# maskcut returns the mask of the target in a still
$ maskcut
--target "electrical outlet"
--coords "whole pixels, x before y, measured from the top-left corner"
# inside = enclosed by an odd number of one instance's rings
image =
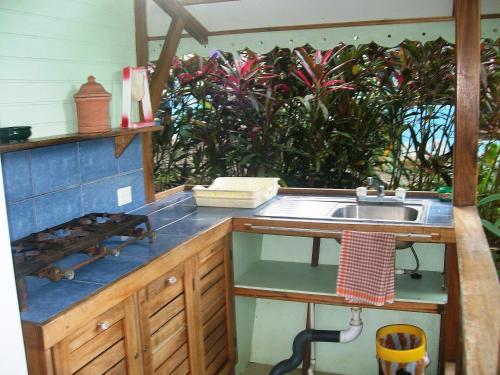
[[[117,189],[117,202],[118,206],[122,206],[128,204],[132,202],[132,190],[131,186],[121,188]]]

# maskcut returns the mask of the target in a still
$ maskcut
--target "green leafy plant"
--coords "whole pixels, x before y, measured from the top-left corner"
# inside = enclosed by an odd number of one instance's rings
[[[388,48],[372,44],[353,46],[340,44],[327,51],[317,51],[308,45],[294,51],[276,48],[264,55],[242,50],[238,56],[219,52],[208,58],[189,56],[176,59],[158,115],[165,127],[164,132],[156,137],[155,152],[155,175],[159,190],[185,183],[209,183],[218,176],[279,176],[285,185],[297,186],[351,188],[358,186],[370,175],[377,175],[390,189],[400,186],[415,190],[430,190],[452,183],[452,165],[455,83],[454,46],[441,39],[425,43],[404,40],[399,46]],[[482,45],[481,122],[482,136],[493,140],[498,131],[498,41],[485,41]],[[489,188],[478,193],[480,198],[493,193],[490,182]],[[489,215],[491,204],[480,208],[482,215]],[[488,175],[485,165],[481,176]],[[494,224],[493,218],[484,216]]]

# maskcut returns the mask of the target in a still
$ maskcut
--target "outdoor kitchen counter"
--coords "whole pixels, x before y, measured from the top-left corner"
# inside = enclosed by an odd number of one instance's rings
[[[59,282],[52,282],[48,279],[31,276],[26,277],[26,283],[28,295],[28,310],[20,314],[23,321],[38,324],[42,324],[67,309],[103,289],[110,284],[127,275],[203,232],[229,218],[251,218],[256,219],[256,213],[266,205],[253,209],[215,208],[197,207],[192,196],[191,192],[184,191],[144,206],[130,213],[148,215],[151,224],[157,235],[154,243],[149,243],[147,239],[139,241],[124,248],[118,257],[109,256],[77,270],[74,280],[63,280]],[[452,220],[451,214],[452,210],[451,204],[443,203],[436,199],[429,199],[430,204],[428,214],[427,225],[450,228]],[[75,254],[56,263],[62,268],[83,260],[88,256],[81,254]],[[295,225],[305,221],[291,220]],[[112,246],[115,241],[107,241],[108,245]],[[265,226],[268,218],[258,218],[263,220]],[[283,199],[282,195],[272,200]]]

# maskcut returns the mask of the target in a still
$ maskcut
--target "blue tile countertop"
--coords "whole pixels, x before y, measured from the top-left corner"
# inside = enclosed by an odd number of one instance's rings
[[[192,192],[181,192],[131,211],[130,213],[148,215],[152,228],[157,232],[156,240],[150,244],[147,239],[131,244],[123,249],[118,257],[110,256],[83,267],[77,271],[74,280],[63,280],[59,282],[52,282],[44,278],[29,276],[25,277],[28,296],[28,311],[22,312],[21,317],[23,321],[41,324],[93,294],[101,290],[111,283],[128,274],[156,258],[211,227],[230,217],[251,217],[268,204],[284,197],[278,196],[269,202],[254,209],[220,208],[197,207],[192,196]],[[427,224],[443,226],[451,226],[451,205],[433,199]],[[85,254],[74,254],[56,263],[63,268],[78,263],[87,258]],[[111,246],[120,239],[109,239],[106,245]]]

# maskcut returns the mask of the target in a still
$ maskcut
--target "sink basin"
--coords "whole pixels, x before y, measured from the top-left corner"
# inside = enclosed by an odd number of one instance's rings
[[[268,206],[259,211],[256,216],[291,218],[304,219],[329,220],[370,221],[400,223],[422,223],[425,217],[424,212],[424,205],[422,201],[414,201],[404,204],[388,202],[370,202],[356,203],[352,200],[339,200],[311,198],[291,198],[274,201]]]
[[[332,214],[332,218],[355,220],[369,220],[386,222],[386,221],[399,223],[412,222],[414,223],[422,221],[422,213],[423,205],[417,205],[412,206],[406,205],[386,205],[368,204],[360,204],[344,205],[335,209]],[[404,241],[396,240],[396,249],[405,249],[410,247],[414,243],[409,241]],[[336,241],[340,243],[340,238]]]
[[[342,199],[333,200],[332,198],[294,198],[290,197],[287,199],[283,199],[273,202],[268,206],[258,212],[256,216],[289,218],[300,219],[307,219],[341,221],[368,221],[397,224],[398,223],[425,223],[425,218],[424,210],[425,204],[421,201],[412,201],[404,204],[391,202],[368,202],[356,203],[352,200]],[[397,240],[396,243],[396,249],[404,249],[409,247],[413,242]]]
[[[339,207],[334,210],[331,216],[333,218],[339,218],[359,220],[389,221],[402,222],[420,222],[421,218],[422,206],[417,205],[413,206],[403,205],[388,205],[366,204],[354,204],[350,205],[344,205]]]

